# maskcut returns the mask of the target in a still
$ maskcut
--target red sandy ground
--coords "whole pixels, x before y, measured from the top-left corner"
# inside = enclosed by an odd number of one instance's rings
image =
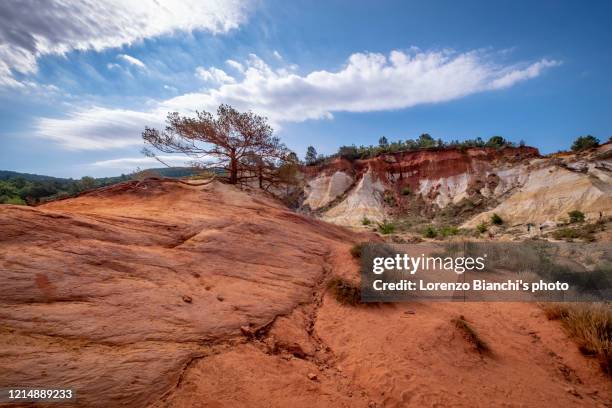
[[[239,191],[219,183],[197,188],[174,183],[147,181],[137,186],[126,185],[38,207],[0,206],[0,287],[0,387],[21,386],[74,387],[78,406],[109,407],[280,407],[527,406],[611,406],[612,384],[593,361],[582,356],[557,323],[548,321],[535,304],[411,303],[352,307],[340,305],[325,289],[325,281],[333,275],[358,279],[358,265],[348,252],[353,243],[365,238],[347,230],[292,213],[274,201],[259,194]],[[450,321],[461,313],[493,349],[489,355],[477,353]]]

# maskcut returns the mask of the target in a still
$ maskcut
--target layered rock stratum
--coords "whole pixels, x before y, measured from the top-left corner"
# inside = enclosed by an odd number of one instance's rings
[[[496,213],[511,225],[553,223],[566,219],[569,211],[580,210],[590,219],[596,219],[612,211],[612,144],[608,143],[590,151],[581,153],[565,153],[542,157],[536,149],[529,147],[438,149],[400,152],[352,162],[338,158],[322,165],[306,169],[305,199],[301,208],[315,213],[325,220],[339,225],[360,226],[364,217],[376,223],[399,216],[421,215],[432,216],[443,211],[471,209],[471,216],[463,220],[463,226],[472,228]]]

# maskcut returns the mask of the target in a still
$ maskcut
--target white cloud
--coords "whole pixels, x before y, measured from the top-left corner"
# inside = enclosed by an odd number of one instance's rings
[[[544,69],[557,66],[561,64],[559,61],[553,61],[544,59],[531,65],[524,69],[518,69],[510,70],[501,77],[493,81],[491,85],[492,89],[500,89],[512,86],[514,83],[525,80],[537,77]]]
[[[98,149],[140,144],[140,133],[146,125],[158,126],[170,110],[190,115],[195,109],[213,111],[222,103],[227,103],[241,110],[250,110],[268,117],[275,128],[284,122],[299,122],[307,120],[332,118],[334,112],[365,112],[402,109],[424,104],[445,102],[481,92],[503,89],[538,76],[546,69],[558,65],[558,61],[542,60],[531,63],[499,64],[494,61],[494,55],[476,51],[464,53],[445,51],[425,52],[413,49],[409,52],[393,51],[388,55],[373,53],[356,53],[350,56],[346,64],[336,71],[322,70],[300,75],[290,66],[275,70],[253,53],[244,63],[228,60],[226,64],[242,69],[242,78],[228,80],[224,71],[216,68],[202,69],[208,79],[219,79],[209,88],[158,102],[145,112],[113,109],[94,108],[77,112],[64,119],[42,119],[37,124],[37,135],[55,140],[72,149]]]
[[[560,64],[555,61],[543,60],[532,63],[521,63],[504,65],[493,62],[494,55],[476,51],[464,53],[456,53],[448,51],[432,52],[415,51],[411,52],[393,51],[388,55],[373,53],[356,53],[350,56],[347,62],[341,69],[334,71],[321,70],[302,75],[296,74],[295,67],[289,66],[275,70],[253,53],[243,64],[232,61],[231,65],[242,68],[244,76],[234,83],[225,83],[201,92],[191,93],[161,102],[158,107],[184,112],[196,107],[200,109],[214,109],[221,103],[228,103],[240,109],[249,109],[267,116],[278,125],[282,122],[298,122],[310,119],[332,118],[333,112],[365,112],[408,108],[419,104],[445,102],[479,92],[501,89],[540,75],[545,69]]]
[[[91,166],[113,169],[127,169],[144,166],[161,166],[160,162],[154,158],[146,157],[132,157],[113,159],[93,162]],[[172,166],[189,166],[189,161],[183,156],[160,155],[159,158],[165,163]]]
[[[153,112],[141,112],[128,110],[95,107],[73,112],[67,117],[62,119],[48,118],[38,119],[36,135],[52,140],[71,150],[94,150],[118,148],[141,145],[140,134],[145,126],[159,126],[163,124],[163,117]]]
[[[277,59],[282,61],[283,59],[282,55],[276,50],[274,50],[273,53],[274,57],[277,58]]]
[[[234,60],[230,59],[229,58],[226,62],[227,65],[233,68],[239,72],[242,73],[244,72],[244,66],[240,63]]]
[[[236,28],[246,20],[249,5],[241,0],[99,0],[95,1],[31,0],[11,1],[0,1],[0,86],[23,87],[22,83],[13,77],[13,72],[31,74],[37,71],[37,57],[50,54],[62,55],[73,50],[100,50],[131,44],[140,40],[181,31],[204,30],[215,34],[224,33]]]
[[[230,76],[224,71],[220,69],[213,67],[207,69],[202,67],[196,67],[196,76],[205,81],[210,82],[222,84],[225,83],[234,83],[236,82],[234,78]]]
[[[145,64],[140,60],[136,58],[126,54],[122,54],[118,55],[118,59],[119,58],[130,64],[138,67],[143,69],[145,68]]]

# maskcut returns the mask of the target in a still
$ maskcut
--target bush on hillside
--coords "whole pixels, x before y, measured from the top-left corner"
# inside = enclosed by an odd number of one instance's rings
[[[505,222],[503,220],[498,214],[494,213],[493,213],[491,217],[491,220],[492,224],[497,225],[501,225]]]
[[[591,135],[587,135],[585,136],[581,136],[576,139],[573,143],[571,147],[572,151],[580,151],[592,148],[599,146],[599,139]]]
[[[445,226],[439,229],[439,234],[443,237],[453,236],[459,234],[459,230],[457,227],[451,226]]]
[[[481,222],[483,223],[478,224],[476,228],[479,233],[483,233],[487,231],[488,228],[486,223],[485,222]]]
[[[16,205],[26,205],[26,203],[22,198],[14,196],[15,197],[8,197],[4,198],[0,197],[0,203]]]
[[[383,234],[391,234],[395,232],[396,226],[392,223],[385,220],[381,223],[378,223],[378,231]]]
[[[582,212],[578,210],[573,210],[568,213],[570,223],[577,223],[584,222],[585,220],[585,214]]]
[[[434,238],[437,236],[437,232],[435,228],[431,226],[427,226],[424,230],[423,232],[423,236],[427,238]]]

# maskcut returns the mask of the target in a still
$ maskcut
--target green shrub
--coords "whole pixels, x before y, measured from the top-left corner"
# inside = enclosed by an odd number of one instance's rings
[[[580,239],[591,242],[595,240],[595,233],[599,231],[603,231],[605,228],[605,224],[598,221],[594,223],[582,224],[577,227],[571,228],[561,228],[555,231],[553,231],[552,236],[556,239],[566,239],[564,240]]]
[[[361,257],[362,249],[363,244],[356,244],[351,247],[350,252],[354,259],[355,258],[359,258]]]
[[[507,146],[509,142],[505,140],[502,136],[493,136],[487,141],[486,146],[489,147],[494,147],[499,148]]]
[[[361,221],[362,225],[367,226],[371,224],[371,220],[364,216]]]
[[[425,228],[423,232],[423,236],[427,238],[434,238],[437,236],[437,232],[435,228],[431,226],[429,226]]]
[[[401,193],[403,196],[407,196],[411,194],[411,190],[410,187],[406,186],[402,188]]]
[[[553,232],[552,234],[555,239],[565,239],[567,240],[576,239],[580,237],[579,231],[575,229],[571,228],[562,228]]]
[[[571,147],[572,151],[579,151],[599,146],[599,139],[591,135],[582,136],[577,138],[573,143]]]
[[[354,306],[360,303],[361,299],[361,290],[359,286],[342,278],[338,277],[334,277],[334,278],[330,280],[328,284],[328,288],[333,294],[336,300],[341,304]]]
[[[483,223],[478,224],[476,228],[479,233],[483,233],[487,231],[488,227],[486,223],[485,222],[481,222]]]
[[[15,197],[9,197],[1,201],[0,202],[0,203],[18,205],[25,205],[26,203],[23,199],[17,196],[13,196]]]
[[[570,223],[577,223],[584,222],[585,218],[585,214],[582,212],[577,210],[573,210],[568,213]]]
[[[439,234],[443,237],[453,236],[459,234],[459,230],[457,227],[451,226],[445,226],[439,229]]]
[[[378,223],[378,229],[380,233],[385,234],[390,234],[394,232],[395,232],[395,228],[396,228],[394,224],[385,220],[381,223]]]
[[[493,213],[491,217],[491,220],[492,224],[497,225],[502,225],[504,222],[502,218],[496,213]]]

